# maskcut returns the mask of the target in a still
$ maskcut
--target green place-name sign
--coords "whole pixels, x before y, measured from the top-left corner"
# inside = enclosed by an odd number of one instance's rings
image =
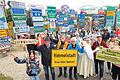
[[[56,18],[56,7],[48,6],[47,8],[48,18]]]
[[[26,15],[13,15],[12,17],[14,21],[21,20],[27,20],[27,19]]]

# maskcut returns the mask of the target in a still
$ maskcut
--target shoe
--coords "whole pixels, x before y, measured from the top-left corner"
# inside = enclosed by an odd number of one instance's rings
[[[108,74],[110,74],[110,70],[109,70],[105,72]]]
[[[78,76],[76,75],[74,76],[75,80],[78,80]]]
[[[58,76],[58,78],[62,76],[61,72]]]
[[[103,80],[103,78],[100,78],[100,80]]]
[[[64,77],[67,78],[67,73],[64,73]]]
[[[73,80],[73,78],[71,77],[68,79]]]
[[[98,77],[98,73],[97,75],[96,73],[94,77]]]

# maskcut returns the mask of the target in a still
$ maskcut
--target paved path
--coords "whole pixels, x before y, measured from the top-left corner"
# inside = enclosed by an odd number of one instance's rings
[[[29,77],[26,75],[25,70],[26,72],[26,68],[25,64],[19,64],[15,63],[12,56],[8,55],[7,57],[1,58],[0,59],[0,72],[4,74],[5,75],[12,77],[13,77],[14,80],[29,80]],[[25,57],[25,52],[21,51],[23,50],[17,49],[16,51],[12,51],[7,54],[12,54],[10,53],[17,55],[15,56],[19,56],[21,58]],[[80,75],[79,80],[98,80],[98,78],[92,77],[85,79],[83,79],[82,75],[81,77]],[[109,74],[104,74],[104,80],[111,80],[111,78]],[[41,80],[45,80],[44,77],[44,72],[43,69],[40,75]],[[63,77],[59,78],[56,78],[56,80],[69,80],[67,77],[66,79]],[[58,69],[55,69],[56,75],[57,77],[58,73]]]

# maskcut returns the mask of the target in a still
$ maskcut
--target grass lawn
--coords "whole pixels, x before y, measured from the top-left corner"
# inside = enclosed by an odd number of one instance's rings
[[[5,76],[4,75],[0,73],[0,80],[13,80],[11,77]]]

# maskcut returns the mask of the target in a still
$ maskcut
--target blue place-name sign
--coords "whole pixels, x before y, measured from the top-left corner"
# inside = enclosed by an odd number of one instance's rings
[[[42,10],[40,9],[32,9],[32,16],[34,17],[38,17],[42,16]]]
[[[17,14],[21,15],[25,14],[25,10],[23,9],[16,8],[12,8],[12,15]]]

